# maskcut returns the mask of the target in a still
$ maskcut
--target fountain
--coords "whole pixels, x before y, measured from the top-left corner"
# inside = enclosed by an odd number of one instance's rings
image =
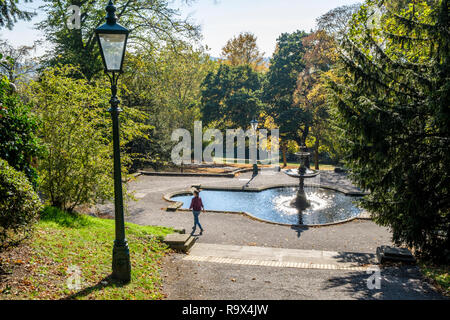
[[[245,188],[239,189],[222,187],[202,188],[202,200],[207,206],[208,210],[228,212],[243,212],[254,218],[269,222],[300,226],[317,225],[326,225],[332,223],[340,223],[351,220],[359,215],[362,211],[355,204],[355,200],[359,199],[359,195],[347,195],[328,186],[324,189],[318,182],[312,187],[305,184],[305,179],[310,179],[319,175],[319,171],[308,169],[308,162],[311,153],[306,151],[306,147],[302,147],[296,155],[299,159],[299,169],[282,170],[287,175],[299,179],[298,187],[290,184],[283,186],[274,185],[262,190],[249,190]],[[170,200],[181,202],[183,209],[188,209],[191,202],[192,194],[182,191],[177,195],[171,196]]]
[[[318,171],[309,169],[308,166],[310,153],[306,151],[306,146],[300,147],[301,151],[295,154],[299,160],[299,166],[298,170],[289,169],[283,172],[292,177],[299,178],[299,186],[296,197],[294,199],[290,204],[300,210],[304,210],[310,206],[310,203],[306,196],[304,188],[304,179],[312,178],[316,177],[319,173]]]

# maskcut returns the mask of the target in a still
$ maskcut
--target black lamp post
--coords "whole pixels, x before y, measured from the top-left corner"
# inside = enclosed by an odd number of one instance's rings
[[[253,131],[256,137],[257,134],[258,122],[256,119],[253,119],[250,123]],[[257,175],[258,173],[257,159],[258,158],[254,159],[253,168],[253,175]],[[257,137],[256,138],[257,140]]]
[[[113,127],[114,173],[115,209],[115,238],[113,251],[112,272],[113,278],[127,282],[131,281],[131,268],[128,244],[125,235],[121,170],[119,131],[119,114],[122,110],[118,107],[120,102],[117,96],[117,84],[119,76],[122,72],[123,63],[129,30],[116,23],[117,19],[115,15],[116,8],[110,0],[106,8],[107,14],[106,19],[106,23],[94,30],[95,31],[106,73],[111,81],[111,91],[112,95],[110,101],[111,107],[109,111],[112,117]]]

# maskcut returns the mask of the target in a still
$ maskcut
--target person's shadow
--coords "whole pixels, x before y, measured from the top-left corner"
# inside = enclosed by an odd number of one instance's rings
[[[196,233],[192,232],[189,234],[193,237],[199,238],[197,237],[199,237],[203,235],[203,234],[201,231]]]
[[[243,189],[248,188],[250,184],[258,175],[257,173],[253,173],[251,178],[250,179],[242,188]]]

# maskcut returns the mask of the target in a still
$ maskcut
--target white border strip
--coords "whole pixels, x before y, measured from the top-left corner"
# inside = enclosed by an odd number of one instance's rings
[[[337,270],[358,271],[366,271],[368,267],[351,267],[343,266],[336,264],[318,264],[308,263],[288,262],[280,261],[258,260],[248,260],[229,258],[218,257],[204,256],[195,256],[189,255],[185,257],[184,256],[183,260],[200,262],[206,262],[226,264],[247,265],[260,266],[277,267],[288,268],[311,269]]]

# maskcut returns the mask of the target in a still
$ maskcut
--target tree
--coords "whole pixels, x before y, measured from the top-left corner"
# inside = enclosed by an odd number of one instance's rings
[[[267,105],[267,113],[273,117],[280,130],[281,146],[284,165],[286,165],[286,153],[288,140],[295,140],[299,145],[303,145],[309,132],[310,122],[310,115],[294,103],[293,95],[297,85],[297,79],[299,74],[304,68],[303,56],[305,51],[302,40],[308,35],[303,31],[297,31],[293,33],[283,33],[277,40],[277,46],[271,62],[264,86],[263,93],[263,100]]]
[[[201,85],[208,72],[214,70],[217,64],[201,49],[195,49],[187,43],[179,42],[176,48],[164,46],[128,55],[128,62],[122,80],[126,87],[123,96],[123,104],[146,113],[148,117],[145,123],[151,126],[148,132],[149,139],[140,138],[131,142],[130,152],[139,156],[143,160],[134,161],[133,168],[137,169],[147,165],[156,169],[170,162],[171,151],[174,144],[170,137],[174,129],[183,128],[193,131],[194,121],[200,119]]]
[[[11,45],[5,40],[0,40],[0,74],[6,75],[11,83],[15,83],[17,80],[22,79],[33,74],[36,70],[37,63],[33,59],[28,59],[31,51],[35,49],[39,42],[35,42],[32,46],[22,46],[15,48]],[[5,57],[2,60],[1,56]]]
[[[210,72],[206,77],[203,83],[201,113],[202,111],[202,118],[206,125],[213,123],[215,128],[225,129],[234,126],[244,128],[248,127],[251,120],[259,115],[259,113],[263,108],[260,98],[261,91],[261,80],[260,75],[253,70],[249,65],[239,66],[234,67],[222,64],[216,72]]]
[[[32,82],[28,93],[30,101],[34,106],[42,122],[39,132],[43,142],[47,148],[47,153],[40,159],[38,168],[40,181],[39,186],[47,202],[53,206],[70,212],[80,205],[92,205],[102,201],[113,199],[113,174],[111,118],[107,111],[109,105],[108,101],[110,97],[109,84],[103,81],[93,84],[89,84],[86,79],[74,79],[70,76],[78,72],[76,68],[68,66],[44,70],[38,82]],[[127,143],[138,136],[142,136],[146,127],[142,123],[143,114],[134,109],[122,106],[124,111],[121,115],[121,146],[123,151]],[[122,171],[125,176],[130,158],[124,151],[122,155],[123,162]]]
[[[18,0],[0,0],[0,28],[6,27],[11,30],[13,28],[14,24],[18,22],[18,20],[30,21],[32,17],[36,15],[36,13],[20,9],[18,6]],[[23,2],[33,2],[30,0],[26,0]]]
[[[254,70],[259,71],[265,69],[264,57],[264,53],[260,52],[256,42],[257,38],[254,34],[247,32],[239,34],[237,37],[230,39],[227,43],[222,49],[222,56],[225,62],[231,66],[250,65]]]
[[[352,20],[348,35],[343,40],[339,60],[343,82],[330,82],[338,115],[338,125],[346,133],[342,142],[354,181],[362,188],[370,191],[370,195],[365,197],[362,206],[371,212],[376,222],[392,229],[394,242],[414,247],[418,253],[446,262],[450,261],[449,239],[450,221],[450,170],[450,108],[450,69],[449,0],[406,2],[401,8],[393,1],[367,0]]]
[[[31,108],[23,103],[7,78],[4,75],[0,80],[0,158],[4,159],[16,170],[24,172],[32,184],[36,187],[37,183],[37,174],[35,168],[35,160],[43,151],[40,140],[37,135],[37,131],[39,127],[38,118],[31,112]]]
[[[362,4],[357,4],[340,6],[329,11],[323,15],[316,19],[318,30],[326,31],[327,35],[338,42],[346,35],[349,29],[351,20],[353,15],[358,11],[361,5]]]
[[[39,28],[44,31],[48,41],[54,45],[44,58],[45,66],[54,66],[58,64],[68,64],[80,66],[83,75],[89,80],[103,70],[94,33],[95,28],[104,23],[106,2],[87,0],[44,0],[45,4],[43,8],[47,14],[45,19],[38,24]],[[114,2],[117,9],[116,14],[120,23],[131,30],[129,42],[129,53],[134,47],[139,49],[148,47],[152,48],[163,42],[174,44],[179,40],[185,38],[198,38],[198,28],[186,20],[179,19],[179,12],[171,8],[166,0],[143,1],[139,0],[119,0]],[[81,10],[81,29],[69,29],[67,23],[68,15],[68,8],[72,5],[78,5]]]
[[[311,130],[310,135],[313,141],[315,169],[319,171],[319,149],[322,141],[326,140],[326,136],[330,129],[328,121],[329,115],[326,96],[327,94],[326,83],[323,79],[323,75],[328,71],[336,59],[335,46],[333,39],[322,30],[318,30],[303,38],[303,45],[305,48],[305,53],[303,59],[305,65],[305,69],[299,73],[296,90],[294,93],[294,102],[298,104],[300,108],[309,113],[311,122],[310,123]]]
[[[312,114],[312,133],[308,142],[314,146],[316,170],[318,167],[318,152],[325,152],[335,162],[341,162],[344,156],[342,148],[339,142],[338,136],[345,136],[345,132],[336,126],[333,121],[336,112],[334,108],[329,108],[332,106],[329,89],[328,82],[331,81],[342,83],[343,79],[339,75],[335,68],[340,44],[350,28],[350,23],[353,16],[359,9],[361,4],[357,4],[340,6],[329,11],[323,15],[316,19],[317,31],[309,39],[305,39],[305,46],[308,50],[305,54],[305,63],[310,64],[304,69],[319,71],[317,72],[305,72],[299,76],[299,81],[296,93],[297,102],[301,102],[301,82],[304,81],[312,87],[307,96],[304,94],[305,100],[311,102],[308,109]]]

